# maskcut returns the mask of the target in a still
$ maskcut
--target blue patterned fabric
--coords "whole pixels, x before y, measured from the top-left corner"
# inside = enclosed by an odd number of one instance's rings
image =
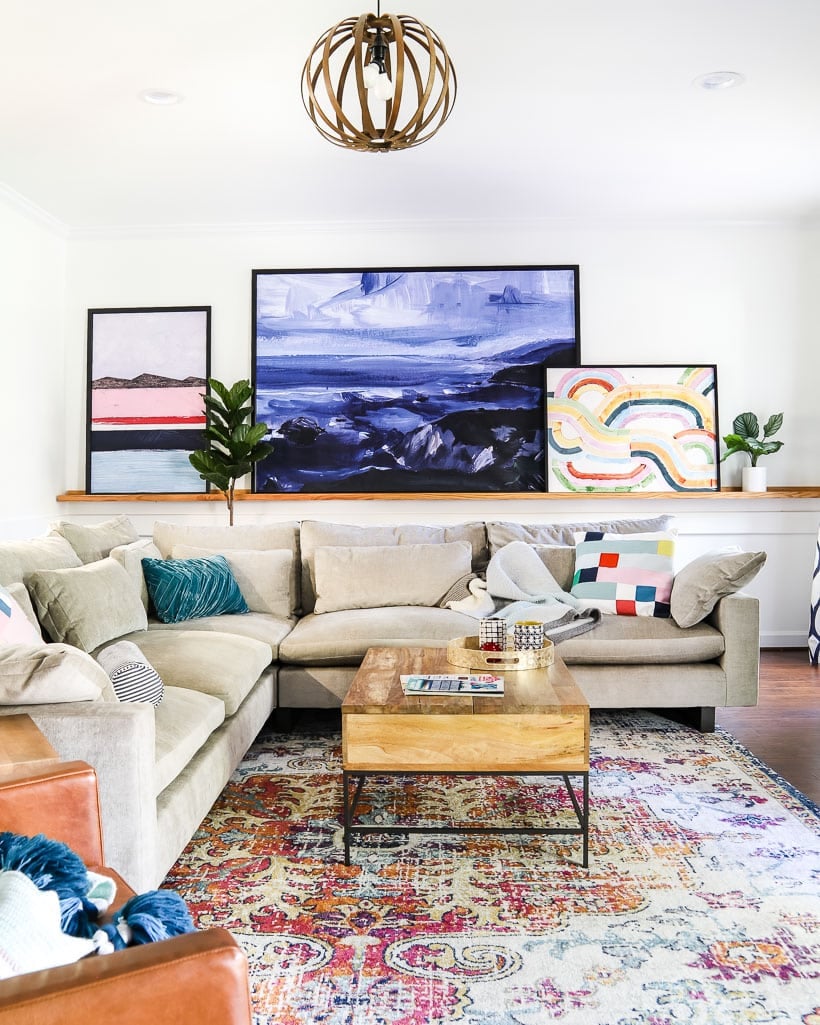
[[[249,609],[224,556],[215,555],[201,558],[161,560],[148,558],[142,559],[143,572],[150,598],[160,620],[166,623],[176,623],[191,619],[230,613],[248,613]]]
[[[820,658],[820,530],[816,546],[816,556],[812,582],[811,595],[810,618],[808,639],[809,657],[812,665],[817,665]]]

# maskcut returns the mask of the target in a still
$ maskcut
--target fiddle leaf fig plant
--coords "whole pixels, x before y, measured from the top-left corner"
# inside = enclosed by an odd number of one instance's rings
[[[775,453],[783,447],[784,442],[768,440],[783,426],[783,413],[772,414],[763,427],[762,437],[760,437],[760,426],[757,416],[751,412],[745,412],[736,417],[733,422],[733,433],[727,435],[722,439],[728,448],[721,460],[724,460],[738,451],[749,455],[753,467],[757,466],[758,458]]]
[[[234,525],[234,508],[236,481],[252,470],[254,463],[268,455],[274,449],[271,444],[263,440],[270,430],[265,423],[251,424],[252,406],[251,402],[252,388],[248,379],[240,380],[229,387],[215,378],[208,378],[209,393],[203,395],[207,425],[203,433],[209,447],[190,453],[190,462],[201,478],[222,492],[226,500],[230,525]]]

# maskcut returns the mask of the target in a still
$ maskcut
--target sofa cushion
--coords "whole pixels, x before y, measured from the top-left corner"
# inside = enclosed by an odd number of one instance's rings
[[[155,750],[154,791],[155,797],[175,780],[188,766],[192,758],[225,719],[225,707],[223,702],[214,696],[194,690],[175,687],[166,687],[162,704],[155,709]]]
[[[641,519],[624,518],[605,521],[571,523],[524,524],[509,522],[487,522],[487,533],[491,556],[499,549],[513,541],[524,541],[531,544],[540,544],[570,546],[575,544],[575,533],[584,533],[590,531],[621,534],[664,531],[670,529],[674,518],[669,515],[662,515],[653,518]]]
[[[562,590],[569,592],[571,588],[575,569],[575,559],[576,553],[575,546],[534,544],[533,547],[540,558]]]
[[[96,653],[96,660],[108,674],[118,700],[122,702],[147,702],[157,707],[163,700],[164,684],[158,673],[133,642],[119,641],[105,647]]]
[[[685,565],[675,576],[671,594],[671,614],[678,626],[686,628],[700,622],[709,614],[721,598],[737,592],[755,577],[766,560],[766,552],[745,552],[736,546],[728,546],[721,549],[708,552]]]
[[[473,617],[447,609],[411,606],[338,611],[319,615],[310,614],[302,618],[280,645],[280,661],[310,665],[358,664],[370,646],[445,646],[452,638],[476,634],[477,620]]]
[[[271,661],[278,659],[280,642],[292,631],[295,620],[291,619],[285,620],[273,617],[268,614],[251,612],[243,614],[214,616],[185,621],[181,624],[165,624],[149,618],[149,630],[177,631],[181,630],[215,632],[254,639],[269,645]]]
[[[271,661],[271,648],[266,644],[252,638],[207,631],[188,630],[181,628],[171,630],[153,630],[126,636],[121,639],[133,641],[163,679],[167,691],[171,687],[180,687],[198,691],[218,698],[223,702],[226,717],[233,715]]]
[[[575,572],[571,592],[586,608],[597,608],[609,615],[668,617],[674,569],[674,534],[662,531],[643,534],[625,535],[590,532],[576,534]]]
[[[93,701],[113,696],[108,676],[91,656],[69,645],[60,643],[46,644],[42,642],[32,645],[12,645],[0,647],[0,705],[27,705],[61,703],[77,701]]]
[[[165,559],[172,557],[172,548],[177,544],[204,548],[224,554],[228,550],[250,550],[255,551],[288,549],[294,553],[290,586],[291,590],[290,599],[291,608],[298,610],[301,602],[300,591],[300,571],[299,548],[300,526],[298,521],[287,521],[276,523],[240,524],[232,526],[175,524],[158,521],[154,524],[153,539]]]
[[[228,564],[250,611],[268,614],[285,619],[293,615],[295,611],[292,583],[294,552],[290,548],[266,550],[238,550],[226,549],[222,553]],[[206,557],[215,553],[211,548],[178,544],[173,546],[171,553],[173,560]]]
[[[301,584],[302,596],[301,609],[303,613],[313,611],[315,598],[314,552],[317,547],[341,546],[346,547],[385,546],[408,544],[437,544],[465,540],[470,543],[472,551],[472,570],[478,573],[486,569],[488,558],[485,527],[482,522],[470,522],[449,526],[441,526],[410,524],[357,526],[320,521],[306,520],[301,523],[300,543],[301,551]]]
[[[66,642],[89,652],[126,633],[147,629],[147,616],[139,596],[122,565],[108,558],[74,568],[53,570],[40,570],[30,574],[25,581],[30,591],[41,623],[52,640]]]
[[[35,645],[43,643],[42,636],[29,619],[24,610],[8,589],[0,586],[0,647],[7,646],[12,644]]]
[[[203,558],[170,560],[143,559],[142,564],[150,598],[160,620],[167,623],[177,623],[206,616],[249,612],[248,607],[224,556],[214,555]]]
[[[369,609],[387,606],[432,606],[437,604],[455,582],[471,570],[471,546],[464,540],[450,543],[352,547],[342,546],[318,547],[313,551],[316,596],[314,612],[320,614],[350,609]]]
[[[684,630],[670,618],[622,616],[604,616],[593,630],[561,642],[557,647],[558,652],[567,664],[636,665],[690,663],[709,661],[719,658],[724,652],[724,639],[720,631],[708,624],[702,623]]]
[[[138,540],[139,534],[128,516],[120,515],[97,524],[79,524],[66,521],[58,521],[51,525],[51,533],[61,536],[67,541],[83,563],[87,564],[107,557],[113,547],[123,545]]]
[[[109,553],[111,558],[122,566],[127,572],[140,596],[146,611],[149,609],[149,596],[142,565],[142,558],[162,559],[162,554],[152,540],[145,538],[127,544],[115,546]]]
[[[47,537],[16,541],[0,542],[0,584],[8,585],[13,582],[24,582],[27,575],[37,570],[78,567],[83,564],[68,542],[62,537],[55,535]]]

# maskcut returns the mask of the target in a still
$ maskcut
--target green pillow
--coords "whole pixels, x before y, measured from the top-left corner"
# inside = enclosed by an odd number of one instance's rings
[[[143,572],[150,597],[159,618],[163,623],[174,623],[215,615],[234,613],[248,613],[249,609],[224,556],[214,555],[209,557],[175,560],[142,559]]]

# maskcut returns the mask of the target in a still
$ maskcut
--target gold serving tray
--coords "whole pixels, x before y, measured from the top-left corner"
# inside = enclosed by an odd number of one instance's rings
[[[552,640],[544,639],[544,646],[540,649],[519,650],[507,649],[499,651],[480,650],[478,636],[457,637],[447,644],[447,661],[456,666],[485,671],[509,671],[528,670],[548,667],[554,663],[554,646]]]

